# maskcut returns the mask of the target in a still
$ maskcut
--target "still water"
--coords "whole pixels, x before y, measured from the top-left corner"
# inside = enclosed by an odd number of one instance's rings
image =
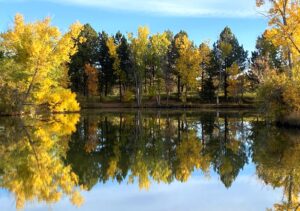
[[[300,191],[300,131],[281,129],[269,124],[254,113],[243,111],[185,111],[153,110],[103,111],[91,110],[76,114],[45,116],[33,118],[0,118],[0,210],[66,210],[141,211],[188,211],[207,210],[211,211],[270,210],[297,210],[300,204],[298,198]]]

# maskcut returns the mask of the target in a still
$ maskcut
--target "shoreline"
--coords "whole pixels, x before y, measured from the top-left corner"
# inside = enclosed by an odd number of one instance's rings
[[[230,103],[222,104],[216,105],[218,104],[213,104],[191,103],[174,103],[157,105],[156,103],[145,103],[141,106],[137,106],[136,103],[119,103],[115,102],[99,103],[83,102],[85,103],[81,103],[81,108],[84,109],[110,109],[108,108],[120,109],[124,108],[125,109],[200,109],[198,108],[205,109],[257,109],[257,107],[253,104],[236,104]]]

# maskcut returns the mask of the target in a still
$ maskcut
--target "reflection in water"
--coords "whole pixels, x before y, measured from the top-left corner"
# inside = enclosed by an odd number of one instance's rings
[[[68,148],[68,143],[70,136],[76,129],[76,124],[79,119],[79,115],[56,115],[50,119],[32,120],[27,120],[16,118],[9,118],[0,123],[5,126],[3,130],[0,134],[0,183],[1,187],[5,188],[15,195],[16,203],[16,208],[23,208],[26,201],[36,200],[51,203],[59,201],[63,194],[69,195],[72,202],[77,205],[81,204],[83,200],[75,187],[77,183],[78,177],[71,171],[71,167],[64,164],[62,159],[65,155]]]
[[[256,169],[258,177],[266,183],[271,185],[275,188],[282,187],[284,192],[283,202],[274,205],[274,209],[279,211],[284,210],[290,211],[295,210],[295,211],[300,210],[300,203],[299,199],[300,187],[300,131],[284,130],[260,124],[256,124],[254,128],[259,130],[254,130],[253,137],[255,141],[252,146],[253,152],[253,161],[257,167]]]
[[[208,174],[210,167],[213,167],[226,187],[230,187],[239,172],[248,161],[246,145],[247,128],[239,118],[230,118],[226,116],[218,117],[213,113],[203,114],[196,118],[191,115],[186,114],[164,115],[159,114],[142,116],[140,112],[133,115],[128,114],[97,116],[88,116],[84,117],[73,136],[67,158],[68,164],[72,165],[74,170],[79,176],[81,184],[90,188],[98,182],[105,182],[109,180],[116,180],[120,182],[126,179],[130,182],[138,181],[140,188],[149,188],[151,181],[169,183],[176,180],[183,182],[187,181],[194,170],[199,169]],[[78,162],[83,160],[87,163]]]
[[[17,207],[23,207],[26,201],[36,200],[51,203],[59,201],[66,194],[76,206],[84,202],[78,191],[83,188],[91,191],[96,184],[111,181],[134,183],[138,183],[141,189],[149,189],[152,183],[164,183],[169,184],[174,181],[187,182],[193,172],[197,170],[208,176],[214,171],[226,188],[230,188],[246,164],[251,162],[255,164],[258,178],[266,184],[276,188],[283,188],[284,194],[284,200],[274,205],[274,210],[297,210],[299,205],[300,179],[300,132],[288,131],[267,125],[253,115],[245,115],[237,113],[222,113],[210,112],[206,113],[186,112],[145,112],[138,111],[134,112],[107,113],[76,115],[56,115],[46,118],[37,120],[10,118],[0,120],[0,169],[0,185],[15,195]]]

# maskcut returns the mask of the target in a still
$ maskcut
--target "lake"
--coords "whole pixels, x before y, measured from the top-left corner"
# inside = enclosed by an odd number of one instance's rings
[[[28,117],[0,117],[0,210],[14,210],[18,208],[26,210],[95,210],[114,211],[119,210],[184,211],[207,210],[217,211],[264,210],[297,210],[300,205],[298,198],[300,190],[300,131],[283,129],[270,124],[252,111],[176,110],[85,110],[80,114],[59,114],[50,116]]]

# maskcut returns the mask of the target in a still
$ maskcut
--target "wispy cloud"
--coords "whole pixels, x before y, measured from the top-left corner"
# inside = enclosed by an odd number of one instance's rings
[[[38,0],[41,1],[49,1],[61,4],[79,5],[84,6],[97,7],[107,9],[126,11],[140,12],[149,13],[157,15],[170,16],[203,17],[235,17],[239,18],[248,17],[254,17],[258,16],[255,6],[255,0],[241,0],[237,1],[231,0]]]

